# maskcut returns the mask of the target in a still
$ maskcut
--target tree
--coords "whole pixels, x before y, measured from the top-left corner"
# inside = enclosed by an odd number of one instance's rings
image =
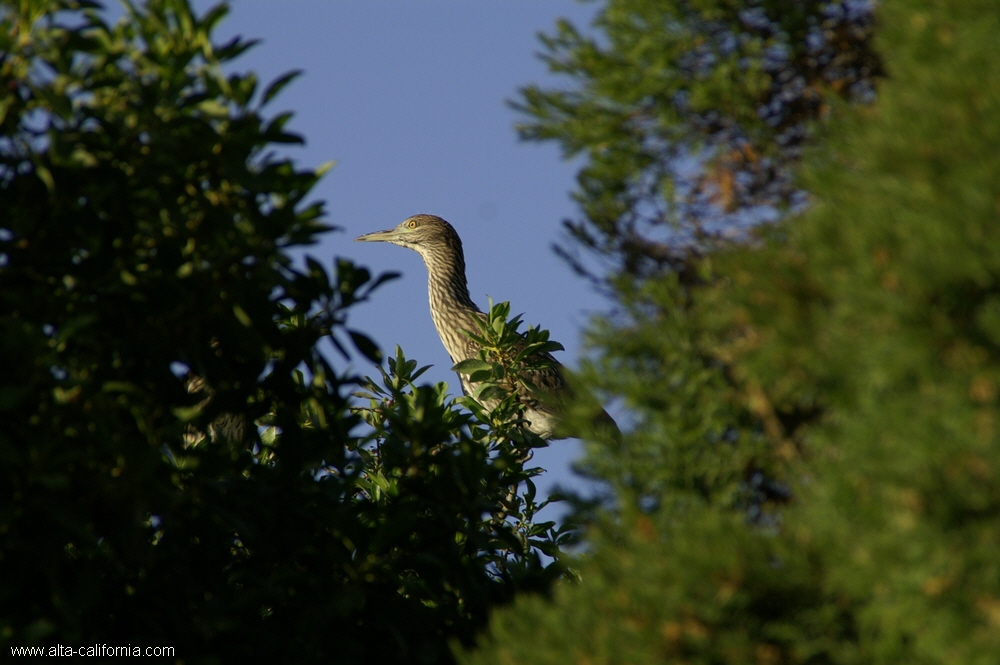
[[[387,279],[339,258],[331,270],[309,256],[299,268],[289,251],[308,245],[323,231],[323,205],[308,198],[324,169],[302,169],[275,151],[301,139],[286,129],[291,114],[266,115],[265,107],[295,76],[292,72],[260,90],[253,73],[223,75],[224,67],[253,44],[240,38],[217,45],[211,32],[228,10],[222,4],[197,17],[185,0],[127,4],[123,20],[108,26],[96,3],[80,0],[36,0],[0,5],[0,343],[3,355],[0,377],[0,569],[0,640],[4,647],[34,645],[172,646],[185,663],[293,657],[298,661],[450,662],[449,642],[471,644],[489,609],[526,590],[546,591],[563,570],[558,551],[570,536],[552,524],[532,520],[538,509],[523,449],[539,441],[523,439],[506,418],[482,423],[448,396],[446,386],[416,385],[417,364],[398,351],[379,381],[357,379],[318,352],[326,339],[343,355],[381,356],[376,344],[346,323],[350,308]],[[221,422],[233,418],[262,425],[259,444],[236,437]],[[515,400],[505,407],[513,420],[519,408]],[[518,370],[500,364],[499,375]]]
[[[1000,191],[1000,134],[993,119],[1000,111],[1000,92],[987,82],[1000,76],[996,32],[1000,24],[991,2],[907,0],[880,7],[877,45],[888,75],[872,108],[835,108],[832,121],[819,129],[797,184],[813,196],[809,210],[752,234],[753,242],[720,247],[689,260],[685,272],[667,270],[613,281],[630,319],[626,328],[605,321],[595,334],[594,379],[634,407],[637,424],[623,447],[592,450],[587,466],[613,489],[616,513],[606,513],[590,532],[591,556],[579,562],[581,585],[560,587],[552,601],[524,599],[496,613],[480,650],[463,658],[468,663],[521,662],[990,663],[1000,651],[1000,569],[993,551],[1000,534],[1000,447],[997,443],[997,288],[1000,266],[995,229]],[[748,516],[756,478],[777,478],[791,490],[792,503],[784,507],[760,500]],[[594,187],[593,200],[619,193]],[[739,468],[762,469],[761,476],[741,476]],[[610,49],[626,63],[630,52]]]
[[[802,202],[802,192],[794,185],[792,170],[809,138],[811,125],[827,116],[836,99],[870,100],[882,68],[873,46],[872,2],[859,0],[789,2],[768,0],[610,0],[594,21],[594,34],[584,33],[567,21],[561,21],[553,35],[543,35],[544,59],[551,71],[571,77],[571,87],[547,90],[527,85],[514,105],[526,118],[517,128],[523,139],[557,141],[567,156],[586,155],[574,195],[585,217],[565,222],[571,240],[557,249],[582,272],[594,277],[648,274],[674,268],[686,249],[700,248]],[[597,269],[591,268],[581,250],[603,261]]]

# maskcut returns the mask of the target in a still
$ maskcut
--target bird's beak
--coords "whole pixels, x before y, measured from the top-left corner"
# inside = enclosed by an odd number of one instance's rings
[[[393,242],[397,237],[396,229],[388,229],[390,230],[379,231],[365,234],[355,238],[355,241],[362,242]]]

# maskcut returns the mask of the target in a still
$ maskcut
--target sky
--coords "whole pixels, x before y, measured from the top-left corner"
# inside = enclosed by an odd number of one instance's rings
[[[552,252],[552,244],[562,239],[561,220],[579,215],[570,195],[578,165],[563,160],[557,145],[519,142],[513,127],[520,116],[506,104],[524,85],[567,86],[570,81],[552,76],[539,58],[538,32],[551,32],[560,16],[583,28],[591,22],[597,4],[558,0],[514,0],[471,2],[452,0],[294,0],[280,3],[257,0],[232,0],[230,14],[215,30],[217,44],[235,35],[263,40],[233,64],[234,71],[255,71],[263,85],[290,69],[305,70],[268,108],[271,113],[294,112],[288,129],[305,137],[306,146],[285,151],[301,165],[313,167],[332,160],[337,164],[313,192],[327,204],[327,222],[341,228],[305,251],[329,268],[335,257],[345,257],[375,272],[400,271],[403,277],[382,286],[370,301],[352,308],[348,325],[369,335],[390,355],[398,343],[409,358],[434,366],[421,380],[447,382],[453,394],[460,394],[459,384],[429,316],[425,267],[416,252],[388,244],[352,242],[360,234],[389,228],[415,213],[433,213],[450,221],[463,239],[471,298],[483,309],[488,299],[511,302],[512,313],[523,313],[525,323],[544,327],[567,349],[556,358],[573,368],[582,352],[581,335],[591,315],[605,310],[611,305]],[[537,482],[543,493],[555,485],[583,488],[569,467],[582,451],[579,443],[569,439],[535,452],[534,462],[549,471]],[[359,354],[350,367],[363,374],[378,374]],[[195,5],[202,12],[214,3],[196,0]],[[330,357],[341,368],[342,358]]]

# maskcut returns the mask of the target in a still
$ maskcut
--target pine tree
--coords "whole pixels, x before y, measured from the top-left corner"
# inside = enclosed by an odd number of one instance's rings
[[[822,147],[810,148],[798,184],[810,194],[809,210],[758,231],[751,242],[722,248],[692,261],[690,270],[616,282],[629,325],[606,322],[596,330],[593,379],[634,407],[637,423],[622,447],[594,449],[587,466],[613,489],[615,504],[590,530],[590,553],[580,560],[580,585],[562,585],[552,601],[524,599],[494,615],[489,636],[466,663],[993,663],[1000,652],[1000,446],[997,439],[1000,247],[995,230],[1000,204],[1000,104],[1000,52],[995,2],[902,0],[879,7],[877,46],[888,74],[872,107],[846,108],[834,103],[834,121],[819,130]],[[753,497],[755,477],[790,490],[791,503]],[[759,511],[741,512],[749,500]],[[738,474],[757,467],[760,476]]]
[[[595,19],[592,34],[561,20],[553,34],[543,36],[543,57],[552,72],[570,77],[570,85],[549,89],[527,85],[512,105],[524,114],[518,130],[523,139],[556,141],[567,156],[586,156],[574,195],[584,217],[566,222],[570,240],[558,248],[584,275],[645,276],[676,265],[682,249],[703,248],[717,238],[730,238],[755,221],[802,203],[802,193],[792,179],[793,169],[811,135],[811,125],[827,116],[837,100],[870,100],[883,67],[872,45],[874,26],[871,3],[866,0],[810,0],[792,3],[781,0],[609,0]]]

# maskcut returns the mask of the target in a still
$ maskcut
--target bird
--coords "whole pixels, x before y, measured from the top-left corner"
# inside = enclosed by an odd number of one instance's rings
[[[394,228],[365,234],[354,239],[358,242],[386,242],[416,251],[422,258],[428,273],[428,291],[431,317],[442,343],[454,364],[478,357],[480,346],[461,331],[480,332],[476,320],[484,320],[486,315],[470,298],[467,282],[465,260],[461,239],[452,225],[441,217],[428,214],[418,214],[409,217]],[[543,439],[565,438],[565,429],[561,420],[562,405],[570,391],[561,365],[547,353],[543,353],[544,367],[529,369],[522,373],[518,395],[523,406],[527,429]],[[462,388],[465,395],[473,395],[476,386],[466,374],[458,373]],[[603,411],[596,421],[603,425],[615,422]],[[484,406],[494,408],[496,404],[484,400]]]
[[[222,440],[234,444],[241,444],[247,449],[252,451],[259,449],[260,439],[256,425],[245,414],[222,412],[208,426],[207,431],[202,432],[189,423],[184,434],[185,447],[195,445],[206,438],[212,441]],[[188,371],[184,378],[184,384],[188,393],[205,395],[197,406],[204,408],[211,402],[215,392],[207,386],[203,378],[192,372]]]
[[[186,447],[207,439],[214,441],[222,440],[234,444],[241,444],[250,451],[259,450],[261,441],[256,425],[246,413],[237,413],[221,412],[208,426],[208,430],[203,432],[189,423],[184,434],[184,443]],[[182,379],[187,393],[203,395],[203,399],[197,405],[199,409],[204,409],[211,403],[216,393],[214,389],[207,384],[204,379],[189,368]],[[223,357],[222,348],[219,338],[213,337],[208,344],[217,356]]]

